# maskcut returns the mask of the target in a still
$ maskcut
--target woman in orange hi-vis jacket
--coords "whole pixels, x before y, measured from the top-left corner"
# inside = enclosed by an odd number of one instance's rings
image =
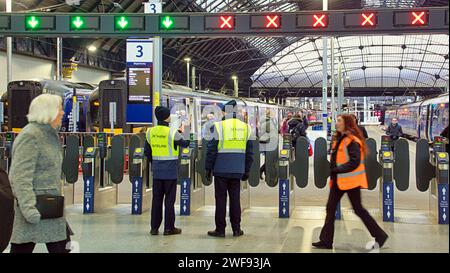
[[[386,241],[388,236],[378,225],[365,208],[362,207],[360,189],[368,187],[364,163],[364,159],[366,155],[366,147],[364,138],[358,128],[354,118],[350,115],[341,115],[337,117],[336,126],[336,133],[333,139],[330,167],[331,172],[330,179],[330,193],[326,208],[326,219],[320,235],[320,241],[312,244],[316,248],[332,249],[333,245],[335,214],[338,202],[346,192],[355,212],[362,220],[380,248]]]

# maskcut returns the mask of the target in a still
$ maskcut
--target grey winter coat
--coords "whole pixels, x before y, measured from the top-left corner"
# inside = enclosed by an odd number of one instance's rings
[[[48,124],[40,124],[32,122],[25,126],[13,143],[12,156],[12,162],[9,177],[14,195],[16,199],[15,210],[15,217],[11,242],[18,244],[31,242],[38,243],[45,243],[62,241],[67,238],[66,229],[66,221],[64,217],[55,219],[41,219],[40,213],[36,208],[36,195],[47,194],[61,195],[63,185],[61,180],[62,148],[58,136],[57,131]]]

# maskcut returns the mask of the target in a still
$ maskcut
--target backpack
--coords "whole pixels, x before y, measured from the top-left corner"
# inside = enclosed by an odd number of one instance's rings
[[[306,133],[304,124],[302,123],[304,122],[300,122],[293,128],[292,128],[291,132],[293,140],[294,139],[296,139],[302,136],[306,137]]]
[[[13,223],[14,219],[14,198],[8,177],[8,174],[0,167],[0,220],[1,218],[0,225],[0,254],[4,251],[8,245],[12,234]]]

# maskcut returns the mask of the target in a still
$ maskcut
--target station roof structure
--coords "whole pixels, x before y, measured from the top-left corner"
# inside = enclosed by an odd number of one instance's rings
[[[179,83],[186,83],[186,68],[184,59],[188,56],[201,76],[201,87],[215,90],[222,89],[226,92],[232,88],[231,75],[238,75],[241,96],[321,96],[322,54],[322,39],[318,37],[274,37],[206,38],[186,37],[186,38],[164,38],[164,80]],[[442,92],[442,88],[448,81],[448,48],[449,40],[448,35],[426,35],[388,36],[341,37],[335,39],[336,50],[335,55],[343,60],[343,69],[348,77],[345,81],[346,95],[356,96],[389,94],[393,92],[397,95],[412,94],[436,94]],[[163,12],[241,12],[322,10],[322,1],[318,0],[164,0]],[[108,37],[96,39],[64,39],[64,58],[74,58],[82,63],[114,71],[122,71],[125,67],[125,40]],[[142,0],[22,0],[13,2],[13,11],[20,11],[98,13],[136,13],[143,12]],[[448,6],[449,0],[328,0],[330,10],[383,8]],[[95,45],[99,50],[96,57],[86,52],[87,45]],[[37,43],[54,44],[51,38],[42,38]],[[0,5],[0,10],[4,10],[4,1]],[[22,46],[22,50],[27,50],[28,46]]]

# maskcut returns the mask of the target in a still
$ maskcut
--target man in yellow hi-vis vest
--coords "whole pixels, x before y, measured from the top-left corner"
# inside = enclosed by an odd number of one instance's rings
[[[175,211],[174,206],[176,198],[178,163],[178,158],[180,147],[189,147],[189,141],[185,141],[180,133],[175,129],[169,128],[170,118],[170,109],[159,106],[155,108],[155,115],[158,121],[158,125],[148,129],[146,133],[146,142],[144,152],[152,166],[153,182],[153,194],[151,214],[151,235],[158,235],[160,226],[162,222],[162,205],[164,200],[165,206],[165,220],[164,235],[173,235],[181,233],[181,229],[175,227]]]
[[[225,237],[227,192],[230,198],[230,219],[233,231],[233,236],[237,237],[244,234],[240,227],[241,217],[240,194],[240,181],[248,180],[250,167],[253,161],[252,143],[248,140],[251,134],[250,126],[237,118],[236,108],[237,102],[233,100],[222,106],[222,111],[225,115],[222,121],[216,122],[212,128],[213,134],[213,139],[208,142],[205,166],[208,181],[212,179],[212,173],[215,178],[214,184],[215,188],[216,207],[215,216],[216,230],[207,232],[209,236],[220,237]]]

